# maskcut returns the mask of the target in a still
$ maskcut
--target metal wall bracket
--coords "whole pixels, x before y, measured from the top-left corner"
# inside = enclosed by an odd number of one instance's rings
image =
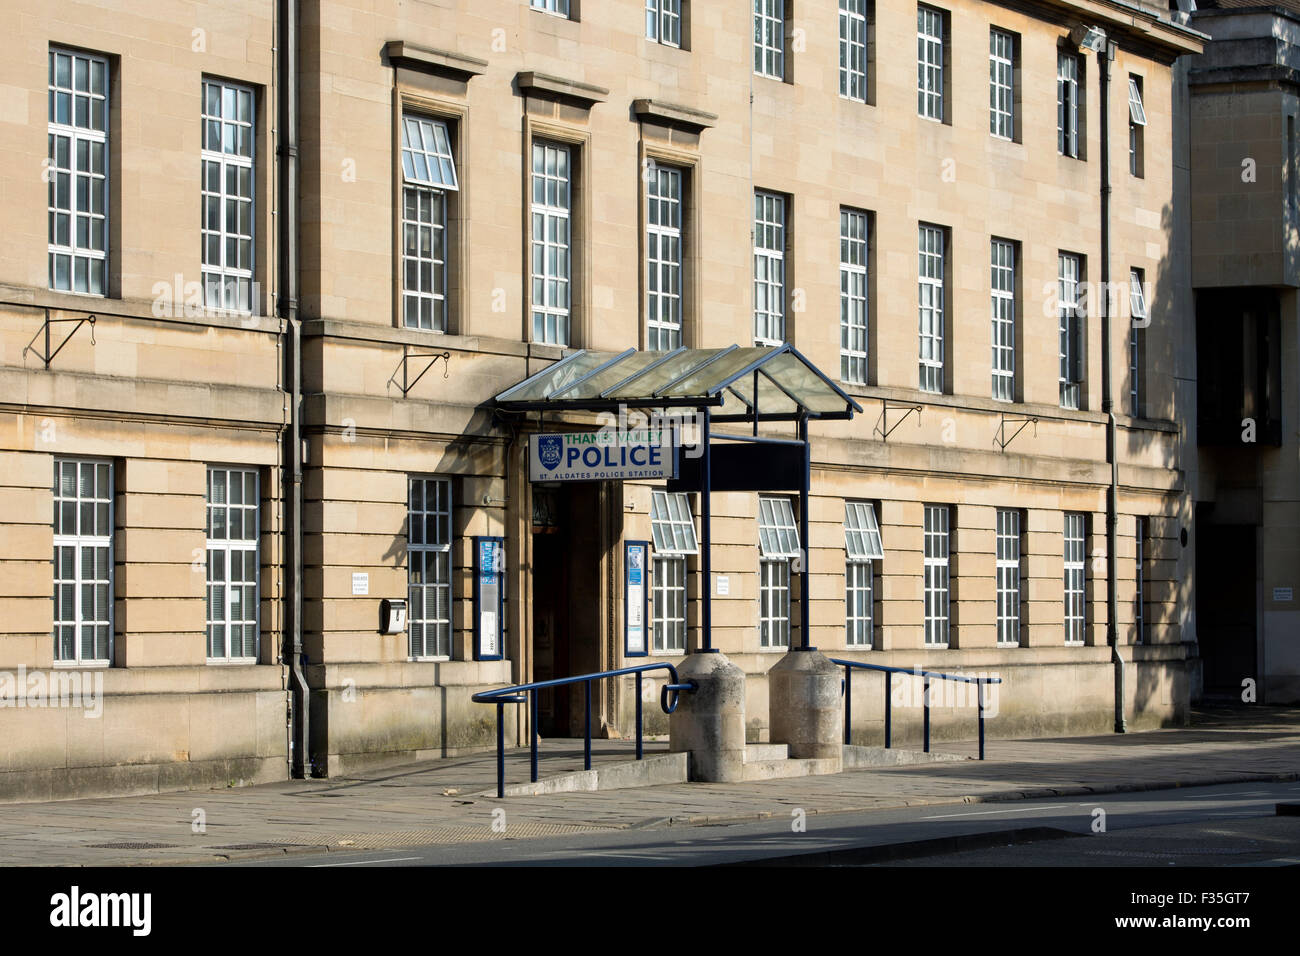
[[[993,442],[999,446],[1000,451],[1004,452],[1006,447],[1031,423],[1035,426],[1034,431],[1035,437],[1037,433],[1036,427],[1039,420],[1037,417],[1009,417],[1002,413],[998,430],[994,437]],[[1006,432],[1007,424],[1019,425],[1008,438]]]
[[[45,311],[45,318],[41,328],[37,331],[22,352],[23,358],[30,351],[38,355],[44,363],[44,367],[48,370],[53,359],[76,333],[85,322],[91,324],[91,345],[95,346],[94,329],[96,315],[92,314],[79,318],[50,319],[48,307]],[[67,323],[73,322],[77,323],[58,345],[51,350],[51,325],[58,323]],[[40,351],[34,344],[43,334],[44,340],[44,352]]]
[[[873,429],[873,433],[881,436],[882,441],[887,441],[889,435],[907,418],[910,413],[915,412],[918,417],[918,428],[920,424],[919,420],[922,410],[922,406],[917,404],[908,404],[892,403],[887,400],[882,400],[882,411]],[[888,414],[891,409],[896,411],[901,410],[905,413],[891,426],[888,422]]]
[[[450,351],[432,352],[413,350],[408,346],[404,346],[400,366],[401,382],[397,383],[398,369],[390,377],[389,382],[397,385],[405,396],[432,367],[438,359],[444,360],[444,378],[448,378],[450,355]],[[409,364],[412,359],[428,359],[428,361],[413,378],[409,378]]]

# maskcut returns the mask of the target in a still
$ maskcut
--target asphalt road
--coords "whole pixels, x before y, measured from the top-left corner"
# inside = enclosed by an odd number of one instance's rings
[[[1300,783],[1233,784],[1229,785],[1106,795],[1091,800],[1069,797],[1001,803],[919,807],[879,811],[782,817],[751,823],[652,827],[552,838],[510,839],[508,817],[504,837],[486,841],[355,852],[343,850],[226,864],[230,866],[373,867],[497,865],[588,866],[696,866],[769,862],[858,866],[881,865],[1143,865],[1300,865],[1300,817],[1276,817],[1276,803],[1300,803]]]

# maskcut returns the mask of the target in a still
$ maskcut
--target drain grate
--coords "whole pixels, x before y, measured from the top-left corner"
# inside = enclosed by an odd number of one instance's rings
[[[116,849],[154,849],[175,848],[179,845],[173,844],[150,842],[126,841],[113,842],[85,845],[89,848]]]

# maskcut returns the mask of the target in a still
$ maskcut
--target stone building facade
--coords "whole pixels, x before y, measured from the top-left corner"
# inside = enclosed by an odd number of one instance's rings
[[[1173,64],[1202,41],[1158,3],[1073,2],[896,4],[858,0],[716,4],[674,0],[154,3],[133,11],[23,0],[16,22],[23,40],[0,68],[0,493],[0,670],[86,675],[102,683],[102,715],[30,703],[1,708],[0,793],[12,799],[281,779],[291,768],[332,775],[381,762],[460,753],[493,745],[493,709],[468,700],[485,687],[618,667],[623,660],[623,541],[657,539],[652,511],[698,507],[640,482],[541,487],[527,480],[527,434],[597,424],[501,415],[493,397],[573,350],[709,348],[790,341],[864,407],[854,420],[814,426],[809,538],[792,558],[759,545],[786,507],[743,492],[714,496],[713,582],[701,581],[698,556],[660,546],[651,570],[654,659],[675,660],[699,643],[699,593],[714,590],[713,643],[748,672],[749,736],[767,735],[766,670],[798,632],[791,561],[811,562],[810,642],[835,656],[1002,676],[994,736],[1105,730],[1114,725],[1114,669],[1107,641],[1107,411],[1103,386],[1101,156],[1109,149],[1110,347],[1117,471],[1116,619],[1130,728],[1183,721],[1198,662],[1188,636],[1191,504],[1179,431],[1192,413],[1176,384],[1185,349],[1174,286],[1187,272],[1173,235]],[[480,538],[502,539],[502,655],[475,653],[473,557]],[[602,734],[630,733],[631,686],[604,681],[594,701]],[[880,683],[855,681],[855,740],[879,739]],[[543,701],[542,733],[567,736],[581,716],[560,691]],[[845,523],[879,528],[880,557],[846,552]],[[936,717],[939,736],[970,733],[973,710],[957,701]],[[382,599],[408,599],[406,627],[381,634]],[[1092,27],[1114,46],[1105,110]],[[295,705],[294,671],[306,680],[308,704]],[[916,720],[914,707],[896,717],[896,737]]]

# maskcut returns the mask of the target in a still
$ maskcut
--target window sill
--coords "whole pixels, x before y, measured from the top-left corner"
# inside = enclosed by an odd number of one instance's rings
[[[452,662],[451,656],[436,656],[434,657],[407,657],[407,663],[437,663]]]
[[[205,665],[212,666],[247,666],[256,665],[260,662],[255,658],[240,658],[236,659],[222,658],[205,658]]]
[[[51,669],[62,670],[87,669],[103,670],[108,669],[113,666],[110,661],[54,661],[51,665]]]

